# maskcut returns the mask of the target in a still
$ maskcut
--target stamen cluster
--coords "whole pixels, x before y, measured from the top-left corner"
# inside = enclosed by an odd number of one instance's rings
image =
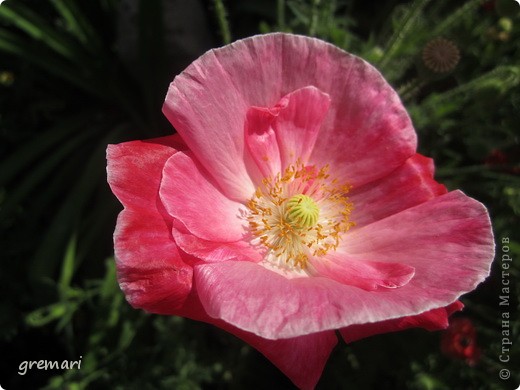
[[[349,185],[338,183],[338,180],[330,178],[328,165],[320,169],[313,166],[306,166],[300,162],[296,162],[274,177],[268,177],[264,179],[247,205],[250,211],[247,217],[251,230],[259,243],[268,249],[264,261],[284,269],[306,270],[309,257],[320,257],[332,250],[337,250],[341,237],[354,223],[348,220],[353,207],[346,195],[350,189]]]

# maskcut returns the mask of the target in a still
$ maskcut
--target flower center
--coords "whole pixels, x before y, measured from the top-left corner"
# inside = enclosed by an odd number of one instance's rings
[[[286,217],[287,221],[291,223],[296,228],[309,228],[315,226],[318,220],[319,214],[319,207],[313,199],[308,196],[303,194],[292,196],[292,197],[286,201],[287,212]]]
[[[328,174],[328,166],[318,169],[313,166],[306,166],[297,162],[275,176],[264,179],[247,205],[250,211],[247,217],[256,244],[264,246],[267,250],[263,261],[286,270],[305,270],[309,257],[320,257],[338,247],[341,237],[354,223],[348,220],[353,207],[346,195],[350,189],[349,185],[339,183]]]

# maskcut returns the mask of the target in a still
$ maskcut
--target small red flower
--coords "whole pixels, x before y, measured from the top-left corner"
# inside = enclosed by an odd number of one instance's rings
[[[503,165],[508,163],[509,162],[509,158],[508,157],[502,150],[498,149],[493,149],[487,157],[485,158],[484,163],[489,166]]]
[[[487,1],[482,4],[482,7],[485,11],[490,13],[494,11],[496,6],[496,0],[489,0],[491,1]]]
[[[467,318],[460,318],[460,317],[452,320],[448,329],[443,333],[441,341],[441,349],[444,354],[452,358],[464,360],[471,366],[475,365],[478,361],[481,355],[481,351],[477,344],[476,337],[476,330],[471,320]]]
[[[517,161],[515,161],[515,156],[518,154],[516,150],[514,151],[505,152],[499,149],[493,149],[484,160],[484,164],[489,167],[498,170],[515,175],[520,175],[520,167]]]

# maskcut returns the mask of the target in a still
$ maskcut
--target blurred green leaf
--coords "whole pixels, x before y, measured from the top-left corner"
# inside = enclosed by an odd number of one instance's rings
[[[118,345],[119,350],[122,351],[126,350],[132,342],[135,336],[136,332],[135,328],[132,323],[128,321],[124,321],[123,324],[122,329],[119,340]]]
[[[90,48],[94,53],[98,53],[102,46],[100,39],[95,29],[85,16],[75,0],[51,0],[51,2],[66,23],[67,29],[73,35],[86,47]]]
[[[106,267],[106,271],[100,287],[100,297],[102,301],[106,301],[111,299],[115,294],[117,292],[119,292],[116,281],[116,267],[114,258],[110,258],[105,261]]]
[[[70,288],[72,279],[74,274],[75,268],[76,247],[77,241],[75,233],[70,239],[66,249],[64,258],[62,262],[60,277],[58,284],[58,288],[63,298],[67,293]]]
[[[415,0],[396,25],[397,29],[389,39],[384,49],[383,55],[381,59],[377,64],[378,68],[382,70],[387,75],[386,68],[398,53],[402,43],[415,33],[414,28],[420,21],[420,17],[423,10],[430,0]]]
[[[232,39],[229,25],[228,14],[225,6],[223,0],[214,0],[215,12],[221,36],[223,44],[227,44],[231,43]]]
[[[469,0],[453,12],[440,23],[436,25],[431,34],[432,37],[439,36],[444,34],[451,29],[464,18],[466,18],[480,6],[482,5],[483,0]]]
[[[470,98],[479,90],[487,88],[494,88],[497,92],[504,93],[508,90],[520,85],[520,66],[512,66],[505,65],[501,66],[498,66],[494,69],[474,79],[459,86],[442,93],[430,95],[421,105],[423,108],[432,105],[440,106],[447,102],[460,96],[466,98]]]
[[[57,320],[63,316],[67,311],[67,304],[62,302],[58,302],[38,309],[30,313],[26,317],[26,321],[29,326],[36,327],[40,327],[46,325],[51,322]]]
[[[50,48],[54,50],[61,55],[78,64],[84,65],[88,59],[75,43],[74,41],[69,39],[63,34],[59,33],[53,28],[42,18],[28,7],[19,1],[10,1],[0,8],[0,19],[11,23],[19,28],[35,39],[42,42]]]

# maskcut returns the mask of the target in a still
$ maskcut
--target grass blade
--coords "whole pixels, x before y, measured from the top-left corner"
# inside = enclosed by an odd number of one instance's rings
[[[84,65],[89,60],[80,49],[78,51],[78,45],[63,34],[59,33],[55,30],[42,18],[20,2],[15,1],[11,1],[0,8],[0,18],[16,26],[35,39],[40,41],[50,48],[64,57],[78,64]]]
[[[92,51],[97,53],[102,46],[101,41],[98,35],[90,22],[85,17],[83,12],[77,5],[75,1],[67,0],[52,0],[50,1],[66,23],[68,32],[69,30],[85,47],[89,47],[94,50]]]
[[[436,36],[443,34],[456,24],[460,20],[464,17],[466,17],[471,13],[471,9],[477,7],[482,4],[482,0],[470,0],[462,6],[452,13],[439,24],[435,27],[431,35]]]
[[[61,272],[60,278],[58,284],[58,290],[63,299],[61,300],[65,299],[67,291],[70,287],[75,268],[76,246],[77,241],[75,233],[70,239],[65,252],[64,258],[62,263]]]
[[[400,24],[401,27],[392,35],[387,44],[382,57],[378,65],[378,68],[384,70],[385,68],[398,52],[403,41],[409,37],[409,35],[414,33],[413,27],[416,25],[423,10],[430,0],[416,0],[412,5],[408,12],[404,16]]]
[[[223,43],[227,44],[231,43],[232,39],[230,30],[229,21],[227,15],[227,11],[224,5],[223,0],[214,0],[215,8],[215,12],[217,19],[218,24]]]

